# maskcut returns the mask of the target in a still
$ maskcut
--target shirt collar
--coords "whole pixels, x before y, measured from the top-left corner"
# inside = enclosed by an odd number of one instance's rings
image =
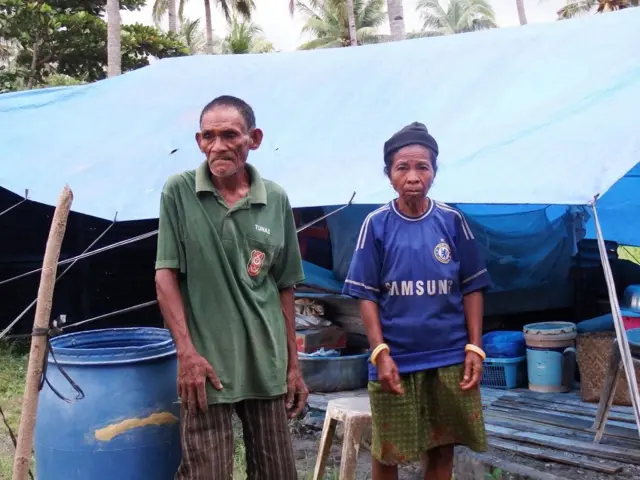
[[[262,178],[257,169],[253,166],[247,163],[246,168],[249,174],[250,182],[249,200],[251,204],[261,204],[266,205],[267,201],[266,187]],[[218,196],[218,192],[211,179],[207,161],[205,161],[196,169],[195,184],[196,193],[210,192]]]

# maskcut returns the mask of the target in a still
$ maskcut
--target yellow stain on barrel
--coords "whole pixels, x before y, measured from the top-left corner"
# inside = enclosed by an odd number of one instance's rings
[[[136,428],[147,426],[157,426],[173,424],[177,422],[178,420],[176,416],[168,412],[162,412],[158,413],[154,413],[145,418],[132,418],[121,421],[96,430],[94,435],[97,441],[110,441],[115,437]]]

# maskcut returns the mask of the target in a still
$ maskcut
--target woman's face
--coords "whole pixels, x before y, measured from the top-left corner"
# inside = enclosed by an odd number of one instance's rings
[[[404,200],[409,203],[421,200],[426,196],[432,184],[435,173],[433,168],[430,150],[420,145],[410,145],[399,150],[395,153],[391,167],[390,176],[391,184],[400,197]]]

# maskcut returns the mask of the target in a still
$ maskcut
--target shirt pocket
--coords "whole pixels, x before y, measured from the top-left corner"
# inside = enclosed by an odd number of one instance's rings
[[[280,250],[278,246],[263,242],[247,236],[245,237],[246,243],[246,248],[244,272],[241,277],[246,284],[252,288],[259,287],[265,280],[268,276],[271,269]]]

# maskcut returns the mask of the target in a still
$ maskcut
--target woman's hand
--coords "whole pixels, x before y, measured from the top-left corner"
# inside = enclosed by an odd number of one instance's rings
[[[405,394],[401,384],[400,377],[397,366],[387,351],[383,351],[378,356],[376,364],[378,375],[378,380],[380,381],[383,391],[401,396]]]
[[[460,384],[462,390],[470,390],[479,386],[482,376],[483,360],[477,353],[470,351],[466,353],[464,375],[462,382]]]

